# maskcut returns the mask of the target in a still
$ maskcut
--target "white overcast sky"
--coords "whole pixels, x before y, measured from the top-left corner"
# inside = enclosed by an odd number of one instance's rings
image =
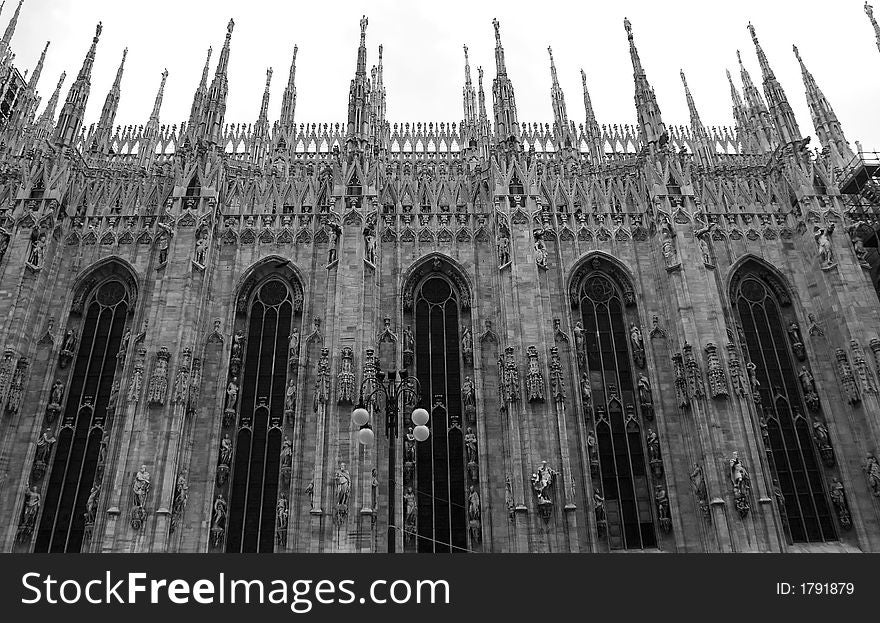
[[[458,121],[462,118],[463,44],[468,44],[475,80],[477,64],[485,67],[487,96],[495,73],[492,17],[500,19],[508,72],[514,84],[520,121],[552,122],[548,45],[552,46],[570,117],[579,124],[584,116],[579,68],[584,68],[600,125],[634,122],[632,68],[622,19],[630,17],[641,56],[667,124],[687,123],[688,115],[678,70],[683,67],[705,125],[732,125],[730,94],[724,71],[728,67],[739,82],[735,51],[740,48],[754,79],[759,79],[759,69],[746,25],[751,19],[773,67],[787,93],[804,132],[813,134],[799,68],[791,49],[794,42],[837,113],[850,142],[860,140],[867,150],[880,150],[880,52],[861,0],[739,0],[733,3],[690,0],[539,1],[414,0],[408,1],[274,0],[26,0],[13,42],[18,67],[32,69],[46,40],[52,41],[40,88],[45,102],[62,69],[68,71],[68,86],[78,70],[98,20],[105,24],[95,67],[86,123],[95,123],[125,45],[129,51],[117,124],[146,122],[163,68],[170,70],[161,122],[174,124],[186,119],[208,46],[215,46],[212,72],[230,16],[236,20],[229,73],[228,122],[253,122],[258,114],[267,66],[275,68],[270,114],[277,118],[294,43],[298,44],[296,121],[301,122],[344,122],[346,115],[348,90],[355,68],[361,14],[368,14],[368,67],[376,62],[378,44],[383,44],[388,121]],[[17,0],[7,0],[0,22],[4,29]]]

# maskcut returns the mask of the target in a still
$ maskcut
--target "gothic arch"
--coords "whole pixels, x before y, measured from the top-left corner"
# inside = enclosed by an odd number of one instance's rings
[[[276,254],[262,258],[245,270],[240,278],[235,290],[237,299],[236,314],[243,314],[247,312],[247,307],[251,296],[260,285],[271,277],[282,278],[292,288],[295,310],[302,312],[304,297],[303,284],[306,283],[299,268],[288,259]]]
[[[635,304],[636,291],[634,285],[636,281],[632,271],[616,257],[601,251],[591,251],[576,262],[570,272],[568,283],[568,289],[572,308],[577,308],[579,304],[579,288],[587,276],[595,272],[601,272],[613,280],[623,294],[624,304],[628,307]]]
[[[728,271],[726,292],[729,296],[728,300],[732,306],[735,299],[735,293],[743,277],[751,274],[758,277],[768,285],[776,296],[781,307],[787,307],[791,305],[794,291],[786,278],[778,270],[763,259],[753,254],[747,254],[735,261]]]
[[[453,284],[458,296],[462,310],[469,310],[471,306],[472,296],[474,289],[470,279],[462,265],[449,256],[438,252],[433,252],[417,260],[404,275],[402,281],[403,286],[402,293],[403,307],[405,311],[411,311],[413,307],[415,291],[425,277],[431,274],[442,274]]]
[[[81,315],[87,298],[99,285],[112,278],[120,280],[125,286],[128,292],[129,300],[128,314],[134,314],[139,286],[139,279],[133,266],[126,260],[118,256],[109,256],[96,262],[79,273],[75,279],[72,287],[73,297],[70,314]]]

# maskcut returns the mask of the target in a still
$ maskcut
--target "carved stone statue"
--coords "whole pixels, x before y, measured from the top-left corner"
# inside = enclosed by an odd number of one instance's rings
[[[813,233],[817,246],[821,269],[826,270],[833,268],[836,264],[831,237],[836,226],[832,223],[825,228],[815,225]]]
[[[337,506],[336,515],[337,521],[340,522],[347,516],[349,499],[351,490],[351,477],[349,472],[346,468],[345,462],[339,464],[335,475],[336,497]]]
[[[47,238],[46,233],[34,227],[31,236],[31,240],[27,258],[27,263],[34,268],[42,268],[45,257],[45,248],[47,244]]]
[[[659,524],[664,533],[669,533],[672,527],[670,512],[670,505],[667,492],[665,488],[661,483],[655,486],[655,502]]]
[[[282,443],[280,454],[280,465],[282,469],[291,468],[292,464],[293,445],[289,437],[285,436]]]
[[[868,484],[873,496],[880,497],[880,461],[873,455],[868,455],[864,469],[865,471]]]
[[[466,364],[471,364],[473,361],[473,339],[470,327],[464,327],[463,329],[461,341],[461,350],[463,359]]]
[[[170,530],[173,533],[182,518],[188,499],[188,485],[185,473],[180,473],[178,476],[172,501],[172,510]]]
[[[548,253],[546,245],[544,241],[544,231],[539,229],[534,231],[534,238],[535,240],[534,245],[536,253],[536,262],[538,266],[545,268],[547,267]]]
[[[365,259],[370,263],[375,265],[376,261],[376,232],[374,224],[368,224],[363,231],[365,246]]]
[[[577,321],[573,330],[573,331],[578,359],[582,366],[585,362],[586,345],[585,342],[585,330],[582,321]]]
[[[497,242],[499,261],[499,266],[503,266],[507,264],[511,261],[511,257],[510,253],[511,249],[510,238],[506,235],[502,235]]]
[[[300,341],[300,337],[299,330],[295,327],[293,327],[290,334],[288,347],[289,349],[289,356],[290,360],[295,361],[298,359]]]
[[[651,461],[660,461],[661,457],[660,442],[657,433],[651,429],[649,429],[646,437],[649,459]]]
[[[751,491],[750,476],[738,456],[738,452],[734,452],[732,458],[729,460],[731,481],[733,485],[736,507],[742,517],[746,516],[751,508],[750,503],[750,495]]]
[[[283,546],[286,545],[287,538],[287,532],[289,513],[288,499],[282,495],[278,499],[276,506],[276,540],[278,544]]]
[[[294,413],[295,409],[297,394],[296,382],[295,379],[289,379],[285,392],[284,410],[289,419]]]
[[[542,461],[542,465],[536,472],[532,474],[531,481],[534,490],[537,495],[539,504],[552,504],[552,500],[548,497],[550,490],[554,484],[557,472],[548,466],[546,461]]]
[[[468,498],[468,516],[470,520],[479,520],[481,517],[481,502],[479,494],[473,484],[470,488]]]
[[[229,434],[225,434],[220,443],[218,462],[221,466],[230,467],[231,465],[233,450],[233,445]]]
[[[710,239],[711,232],[716,228],[717,224],[715,223],[710,223],[705,227],[698,228],[694,230],[694,235],[700,246],[701,253],[703,262],[705,266],[710,268],[714,267],[714,262],[712,254]]]
[[[31,486],[27,491],[25,495],[24,503],[21,520],[19,528],[19,533],[29,536],[35,527],[37,518],[41,505],[42,498],[36,486]]]
[[[668,216],[663,216],[660,227],[661,243],[661,249],[665,262],[667,271],[672,271],[680,266],[675,238],[676,238],[676,233],[671,221]]]
[[[138,472],[136,473],[132,489],[134,497],[134,504],[139,507],[144,508],[146,503],[146,499],[151,487],[151,477],[150,473],[147,469],[146,465],[142,465]]]
[[[690,478],[693,490],[701,510],[706,518],[710,518],[710,511],[707,487],[702,467],[698,464],[694,464],[690,474]]]
[[[47,465],[54,445],[57,440],[50,427],[46,427],[42,432],[36,443],[36,451],[35,460]]]
[[[471,376],[466,376],[462,386],[462,400],[466,413],[476,408],[475,400],[475,387]]]
[[[237,377],[233,377],[229,382],[226,392],[227,398],[226,411],[234,413],[236,411],[239,389],[237,382],[238,381]]]
[[[221,492],[214,501],[211,522],[212,545],[216,548],[222,544],[225,535],[227,512],[227,504]]]
[[[633,358],[637,367],[643,369],[645,366],[645,349],[641,329],[633,323],[630,324],[630,339],[633,351]]]
[[[100,493],[100,485],[96,482],[91,488],[86,504],[84,515],[85,523],[86,525],[93,524],[97,520],[98,500]]]
[[[404,521],[407,540],[414,539],[416,530],[417,514],[417,506],[416,497],[413,491],[412,487],[407,487],[404,497]]]
[[[197,235],[197,239],[195,245],[193,260],[200,266],[205,266],[208,247],[208,233],[206,229],[201,229]]]
[[[52,387],[50,394],[50,398],[49,409],[56,409],[60,410],[63,399],[65,386],[60,380],[56,380]]]
[[[645,374],[640,372],[638,378],[638,388],[640,403],[643,408],[652,406],[652,401],[651,390],[649,380]]]
[[[840,524],[845,530],[849,530],[852,526],[851,517],[849,509],[844,486],[838,478],[834,477],[829,488],[829,493]]]
[[[469,463],[475,463],[477,459],[477,438],[472,428],[468,427],[464,439],[466,449],[467,461]]]
[[[592,389],[589,376],[587,372],[583,372],[581,376],[581,390],[585,411],[587,416],[592,415],[593,404],[592,399]]]

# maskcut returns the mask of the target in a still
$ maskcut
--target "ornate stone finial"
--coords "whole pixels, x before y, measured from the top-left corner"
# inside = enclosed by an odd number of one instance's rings
[[[363,15],[360,21],[361,39],[365,39],[366,27],[367,29],[368,23],[368,18],[364,15]]]
[[[632,30],[632,25],[630,21],[626,16],[624,19],[624,26],[629,38],[632,39],[633,35]]]
[[[747,26],[748,29],[752,38],[753,42],[757,43],[757,38],[755,29],[751,22],[749,22]]]
[[[466,63],[470,62],[469,61],[468,52],[468,48],[467,44],[464,44],[463,46]]]
[[[101,21],[99,21],[96,27],[96,33],[94,39],[95,43],[99,39],[101,35],[103,30],[103,26]]]
[[[552,48],[551,46],[547,46],[549,47],[547,48],[551,62],[552,64],[553,62],[553,57]]]
[[[500,22],[496,19],[498,18],[493,18],[492,22],[495,32],[496,41],[499,46],[500,44]]]
[[[234,19],[230,19],[227,26],[227,38],[231,38],[232,33],[235,25]]]

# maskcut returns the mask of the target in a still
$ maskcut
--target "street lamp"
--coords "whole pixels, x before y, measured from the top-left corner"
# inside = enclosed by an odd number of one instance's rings
[[[394,532],[395,516],[395,495],[396,449],[399,432],[399,411],[402,406],[418,404],[421,399],[420,384],[417,378],[409,376],[408,370],[390,371],[387,375],[378,369],[374,379],[366,378],[362,383],[360,395],[360,403],[351,416],[353,424],[360,428],[357,435],[360,444],[366,447],[372,446],[375,441],[375,434],[370,424],[370,414],[366,407],[381,397],[385,407],[385,434],[389,440],[388,449],[388,553],[394,553],[396,546],[396,536]],[[426,441],[431,434],[428,427],[429,413],[423,408],[416,408],[410,416],[415,427],[412,433],[418,442]]]

